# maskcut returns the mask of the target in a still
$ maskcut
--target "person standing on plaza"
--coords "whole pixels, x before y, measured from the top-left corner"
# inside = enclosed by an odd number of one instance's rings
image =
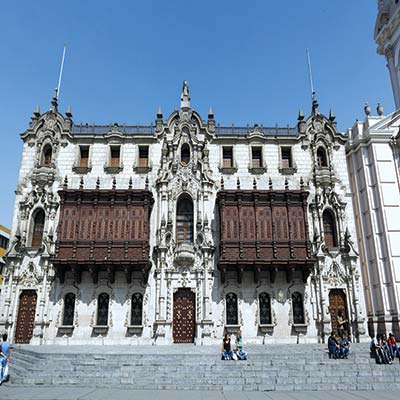
[[[337,315],[337,321],[338,327],[337,327],[340,338],[343,338],[343,336],[345,329],[345,325],[347,322],[348,321],[344,319],[343,314],[343,310],[341,309],[339,309]]]
[[[11,345],[10,344],[7,340],[8,339],[8,335],[7,334],[3,334],[2,338],[3,342],[1,343],[0,360],[0,385],[2,384],[4,379],[6,379],[6,377],[4,373],[9,360],[10,353],[10,349]]]

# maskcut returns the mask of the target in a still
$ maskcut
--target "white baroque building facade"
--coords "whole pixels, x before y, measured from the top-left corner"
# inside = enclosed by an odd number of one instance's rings
[[[218,343],[225,332],[235,333],[240,329],[247,341],[255,343],[284,342],[321,342],[336,326],[339,309],[349,321],[346,328],[356,341],[365,334],[364,299],[345,151],[347,137],[336,130],[335,116],[323,116],[314,97],[311,115],[307,118],[300,112],[295,128],[225,127],[217,126],[211,109],[206,122],[191,106],[188,85],[184,81],[179,109],[164,120],[161,109],[153,126],[120,126],[74,125],[70,110],[61,115],[54,97],[51,110],[43,114],[36,109],[28,129],[21,135],[24,145],[16,195],[10,248],[4,272],[4,285],[0,299],[0,327],[17,343],[48,344],[165,344],[187,342],[202,344]]]
[[[366,118],[362,121],[357,121],[348,132],[349,139],[346,147],[350,184],[354,195],[353,200],[360,253],[361,270],[364,287],[369,334],[373,336],[377,333],[386,333],[393,332],[398,339],[400,335],[400,254],[398,250],[398,243],[400,239],[399,123],[399,110],[385,116],[382,105],[378,103],[376,115],[372,115],[371,108],[367,102],[364,108]],[[400,63],[400,4],[398,0],[378,0],[378,11],[374,34],[378,53],[385,56],[390,76],[396,109],[400,108],[400,83],[399,79]]]

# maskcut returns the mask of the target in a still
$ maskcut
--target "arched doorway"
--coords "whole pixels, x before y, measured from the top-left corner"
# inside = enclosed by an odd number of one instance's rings
[[[195,294],[189,289],[180,289],[174,293],[173,300],[173,339],[174,343],[193,343],[195,335]]]
[[[338,326],[337,317],[340,309],[342,312],[343,320],[349,321],[347,309],[347,302],[346,295],[342,289],[332,289],[329,293],[329,308],[331,320],[331,325],[332,329],[337,335],[338,331]],[[344,326],[346,331],[349,333],[349,324],[347,321]]]
[[[35,290],[25,290],[21,292],[18,313],[16,330],[15,337],[15,343],[29,343],[33,335],[35,316],[36,311],[37,295]]]

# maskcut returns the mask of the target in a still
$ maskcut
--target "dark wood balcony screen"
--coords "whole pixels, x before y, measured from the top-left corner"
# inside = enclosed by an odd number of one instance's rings
[[[149,223],[152,201],[151,192],[146,190],[70,190],[60,190],[61,204],[55,260],[69,260],[81,263],[90,263],[94,260],[129,260],[134,263],[149,259]]]
[[[302,262],[311,258],[308,231],[307,208],[308,192],[288,190],[284,191],[273,191],[225,190],[219,192],[217,199],[220,216],[220,262],[254,263],[265,264],[271,262],[278,263],[283,260],[297,262]]]

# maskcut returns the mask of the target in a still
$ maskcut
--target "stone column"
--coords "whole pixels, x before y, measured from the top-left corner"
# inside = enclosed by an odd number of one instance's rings
[[[389,70],[391,80],[392,88],[394,96],[396,109],[400,108],[400,95],[399,78],[396,69],[394,57],[394,50],[392,46],[390,46],[385,50],[385,54],[387,61],[387,66]]]

